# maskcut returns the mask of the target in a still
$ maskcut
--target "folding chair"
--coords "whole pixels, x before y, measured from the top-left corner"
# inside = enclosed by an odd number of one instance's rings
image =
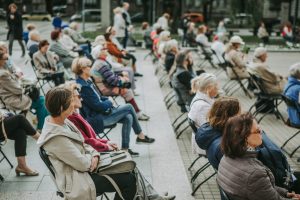
[[[212,58],[213,53],[212,51],[208,51],[207,48],[205,48],[203,44],[198,42],[197,44],[199,48],[200,46],[201,52],[204,57],[203,61],[198,65],[201,66],[202,66],[205,62],[208,62],[212,67],[216,69],[218,68],[213,62],[213,56]],[[201,68],[203,67],[199,67]]]
[[[0,141],[0,153],[1,153],[3,157],[0,159],[0,163],[4,160],[6,160],[12,169],[13,167],[13,165],[12,164],[6,155],[2,150],[2,145]],[[2,181],[3,183],[4,179],[3,176],[0,174],[0,181]]]
[[[113,128],[115,128],[117,124],[115,124],[105,127],[103,132],[101,133],[97,133],[97,135],[100,139],[107,138],[105,139],[110,140],[108,136],[107,135],[111,132]]]
[[[225,200],[231,200],[226,193],[217,182],[218,186],[219,190],[220,190],[221,196],[222,198],[220,199]]]
[[[290,141],[297,136],[300,132],[300,127],[296,126],[294,126],[290,123],[289,119],[288,119],[285,124],[289,126],[290,127],[298,129],[299,130],[295,133],[285,141],[281,147],[281,149],[285,152],[291,157],[293,156],[300,147],[300,145],[299,145],[290,153],[287,152],[284,148],[289,141]],[[285,95],[282,95],[282,98],[285,103],[287,106],[288,107],[295,109],[298,109],[300,105],[295,101],[291,99]]]
[[[258,76],[250,72],[248,72],[250,76],[250,79],[257,89],[258,90],[254,91],[254,95],[259,99],[272,101],[274,105],[274,110],[269,110],[265,113],[259,118],[258,123],[268,114],[273,114],[275,115],[277,119],[281,119],[284,123],[285,121],[278,108],[278,107],[282,101],[282,96],[279,94],[268,94],[265,89],[263,85],[263,80]],[[262,110],[266,109],[269,105],[268,103],[262,103],[262,105],[258,105],[258,103],[257,101],[250,107],[249,112],[255,107],[257,107],[255,112],[253,112],[254,117],[256,117]]]
[[[55,181],[55,174],[54,170],[55,170],[50,160],[49,159],[47,152],[41,147],[39,150],[39,153],[41,158],[47,167],[51,174],[51,177],[55,184],[57,188],[58,189],[58,188]],[[57,196],[62,197],[60,198],[64,198],[64,194],[60,191],[59,190],[56,192]],[[101,200],[103,199],[103,196],[106,200],[110,200],[109,199],[105,193],[104,192],[101,196]]]

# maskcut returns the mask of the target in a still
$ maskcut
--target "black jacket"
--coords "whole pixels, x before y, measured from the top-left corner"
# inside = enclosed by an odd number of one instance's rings
[[[13,34],[14,35],[14,39],[18,40],[22,40],[23,36],[23,30],[22,17],[20,13],[16,12],[13,14],[9,12],[8,11],[7,18],[7,23],[9,30],[7,35],[7,39],[9,38],[9,34]],[[14,15],[14,19],[11,19],[10,15]]]

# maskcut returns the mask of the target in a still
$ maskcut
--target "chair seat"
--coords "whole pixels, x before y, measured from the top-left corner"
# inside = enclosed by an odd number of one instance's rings
[[[109,125],[104,127],[104,129],[111,129],[115,127],[116,127],[117,124],[112,124],[114,125]]]

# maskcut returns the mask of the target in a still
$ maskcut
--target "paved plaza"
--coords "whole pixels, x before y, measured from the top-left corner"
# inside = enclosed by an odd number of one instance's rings
[[[191,194],[193,187],[203,180],[213,172],[213,169],[209,169],[199,176],[195,183],[191,185],[189,180],[197,168],[207,162],[205,159],[199,161],[191,171],[186,170],[196,156],[192,154],[190,141],[191,135],[191,129],[186,130],[178,140],[171,125],[172,122],[180,112],[176,106],[167,109],[163,100],[164,97],[170,90],[167,85],[160,87],[159,80],[161,73],[155,74],[156,65],[155,67],[149,59],[143,60],[148,51],[138,48],[134,54],[136,54],[138,71],[145,76],[141,78],[137,78],[137,101],[143,111],[151,117],[150,121],[141,123],[144,133],[157,139],[153,145],[139,145],[135,144],[135,137],[133,133],[131,136],[131,143],[132,149],[139,152],[140,156],[134,159],[140,169],[159,192],[163,192],[167,191],[171,194],[175,194],[178,200],[207,199],[207,200],[220,199],[219,193],[214,176],[208,182],[201,186],[194,197]],[[0,200],[8,199],[11,200],[38,200],[62,199],[56,196],[56,189],[44,164],[38,154],[38,148],[35,142],[32,138],[28,138],[27,155],[27,161],[29,166],[39,171],[40,175],[36,177],[16,177],[14,169],[10,169],[9,165],[5,161],[0,163],[0,172],[6,180],[0,184]],[[286,139],[296,131],[285,126],[282,121],[278,120],[272,115],[265,118],[260,124],[262,128],[276,144],[281,145]],[[289,65],[299,61],[300,53],[296,52],[272,52],[269,56],[269,64],[273,70],[287,77]],[[14,47],[13,59],[18,67],[20,67],[27,77],[34,78],[34,74],[30,65],[29,58],[20,58],[21,52],[16,41]],[[243,94],[242,91],[238,91],[235,95],[241,102],[243,110],[246,111],[255,102],[254,98],[250,99]],[[49,23],[43,22],[38,22],[37,26],[43,37],[49,39],[49,35],[52,28]],[[14,154],[13,141],[10,141],[2,148],[16,167],[16,161]],[[121,131],[121,127],[117,126],[110,134],[110,138],[120,144]],[[295,170],[299,170],[300,165],[296,163],[296,158],[300,156],[297,152],[293,159],[288,159]],[[300,138],[295,138],[288,147],[288,150],[299,144]],[[225,73],[219,76],[220,86],[225,83],[226,79]],[[284,117],[287,117],[285,104],[281,104],[280,110]],[[6,38],[5,32],[1,28],[0,35],[0,41]],[[93,29],[94,24],[88,24],[86,29]],[[206,70],[213,72],[213,68],[207,67]],[[119,97],[117,101],[122,104],[123,100]],[[28,119],[34,118],[29,114]],[[5,25],[0,21],[0,26]],[[248,58],[251,59],[251,52]]]

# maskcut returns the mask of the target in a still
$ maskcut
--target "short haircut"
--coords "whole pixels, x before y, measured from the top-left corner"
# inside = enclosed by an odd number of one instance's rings
[[[248,147],[247,146],[247,139],[251,133],[251,131],[254,119],[252,115],[249,113],[245,113],[247,114],[243,114],[235,116],[229,119],[226,124],[223,133],[221,145],[221,148],[225,156],[227,156],[231,158],[237,158],[241,157],[245,155]]]
[[[35,41],[40,39],[40,35],[39,31],[35,30],[33,30],[29,32],[28,38]]]
[[[71,67],[73,72],[77,75],[81,75],[83,72],[83,70],[82,69],[86,67],[91,67],[92,63],[88,58],[84,57],[77,57],[79,58],[75,58],[72,63],[72,67]]]
[[[221,97],[215,101],[212,106],[209,112],[208,113],[208,121],[211,127],[220,131],[224,131],[223,130],[228,119],[236,115],[240,112],[240,104],[237,98],[231,97]]]
[[[2,60],[4,58],[5,52],[3,49],[0,49],[0,60]]]
[[[77,22],[71,22],[73,23],[69,24],[69,27],[74,30],[77,28],[78,24]]]
[[[52,40],[56,41],[59,37],[60,33],[60,30],[53,30],[51,33],[51,40]]]
[[[36,27],[34,24],[30,23],[26,25],[26,27],[28,31],[31,31],[37,28]]]
[[[39,50],[43,47],[50,44],[49,43],[47,40],[41,40],[39,43]]]
[[[208,73],[202,73],[202,74],[196,77],[191,80],[191,88],[193,93],[195,93],[199,91],[204,93],[208,86],[212,85],[216,85],[217,83],[217,78],[214,74]]]
[[[176,67],[182,67],[185,60],[187,56],[190,52],[189,50],[184,50],[182,51],[177,55],[176,60]]]
[[[59,116],[65,111],[69,108],[72,102],[73,93],[69,90],[65,88],[59,87],[54,87],[47,92],[46,97],[45,105],[48,111],[52,117],[57,117]]]
[[[289,72],[290,76],[291,76],[297,79],[300,79],[300,62],[298,63],[293,64],[289,69]]]
[[[11,8],[13,8],[17,9],[17,5],[15,3],[11,3],[11,5],[10,3],[8,7],[10,12]]]

